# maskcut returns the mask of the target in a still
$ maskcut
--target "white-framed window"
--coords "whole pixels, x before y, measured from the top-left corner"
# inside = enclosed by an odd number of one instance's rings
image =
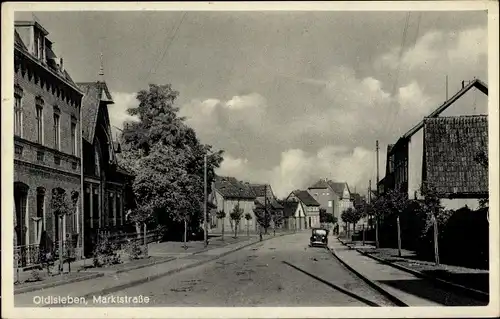
[[[325,194],[328,196],[331,194],[328,192]]]
[[[76,121],[73,121],[72,119],[71,126],[71,139],[72,151],[72,155],[77,155],[78,153],[77,133],[77,126]]]
[[[334,201],[330,200],[328,202],[328,207],[333,207],[333,202]]]
[[[23,129],[22,125],[23,121],[22,116],[22,96],[16,92],[14,98],[15,96],[14,102],[15,100],[14,109],[14,134],[20,137],[24,136],[23,135]]]
[[[43,112],[44,103],[43,99],[37,97],[36,102],[36,117],[37,123],[36,127],[37,131],[37,141],[38,143],[43,145],[44,143],[44,137]]]
[[[56,150],[60,150],[60,114],[56,113],[55,112],[53,116],[54,122],[54,147]]]

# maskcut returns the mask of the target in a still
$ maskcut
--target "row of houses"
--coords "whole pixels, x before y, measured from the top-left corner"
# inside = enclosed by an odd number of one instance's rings
[[[470,91],[476,94],[488,95],[488,88],[486,84],[477,78],[468,83],[462,82],[462,87],[457,93],[447,100],[403,135],[393,144],[387,145],[387,154],[385,175],[377,185],[377,192],[383,196],[388,190],[396,189],[406,193],[409,199],[422,199],[424,195],[423,186],[430,185],[442,200],[444,207],[448,209],[458,209],[466,205],[472,209],[478,208],[478,199],[485,199],[489,197],[488,177],[488,166],[477,159],[482,155],[488,156],[488,118],[486,114],[481,114],[482,110],[474,105],[468,106],[465,110],[457,107],[455,103]]]
[[[120,148],[112,139],[108,106],[114,102],[103,76],[102,68],[100,78],[93,82],[75,82],[67,71],[62,59],[55,54],[53,43],[48,39],[49,32],[37,21],[15,21],[14,42],[14,231],[14,244],[23,264],[29,263],[29,254],[35,254],[43,236],[46,241],[57,245],[60,239],[72,241],[76,249],[77,257],[91,256],[98,231],[109,229],[118,230],[124,225],[127,187],[132,176],[118,165],[116,155]],[[51,207],[51,197],[57,193],[65,193],[74,207],[74,213],[56,218]]]
[[[240,181],[233,177],[226,177],[216,176],[213,184],[210,199],[212,206],[210,227],[212,232],[221,232],[223,228],[227,230],[234,230],[233,222],[229,215],[237,204],[243,211],[243,215],[250,214],[251,220],[240,222],[238,227],[255,232],[260,231],[254,211],[257,208],[267,208],[268,211],[278,215],[281,221],[279,227],[288,230],[299,230],[317,227],[321,226],[320,209],[324,209],[326,213],[335,216],[339,222],[341,213],[345,210],[362,204],[366,199],[359,194],[351,192],[347,183],[343,182],[334,182],[326,178],[320,180],[304,190],[294,190],[282,200],[277,200],[270,184],[253,184],[248,182]],[[216,216],[218,211],[224,211],[226,215],[225,219],[220,219]]]

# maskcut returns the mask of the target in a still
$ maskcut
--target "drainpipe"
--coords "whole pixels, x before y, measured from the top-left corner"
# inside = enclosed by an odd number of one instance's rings
[[[83,132],[81,123],[82,119],[82,106],[80,102],[80,108],[79,113],[80,117],[79,121],[80,143],[80,155],[79,153],[80,161],[80,185],[81,189],[80,196],[80,205],[81,213],[80,213],[82,217],[80,225],[81,229],[81,235],[79,236],[81,241],[81,255],[82,259],[85,259],[84,248],[84,227],[85,223],[84,204],[84,180],[83,157]],[[89,195],[92,196],[92,194]]]

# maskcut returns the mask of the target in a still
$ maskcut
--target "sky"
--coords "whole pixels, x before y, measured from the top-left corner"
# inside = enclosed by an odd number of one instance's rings
[[[341,12],[337,11],[305,12],[179,12],[137,11],[132,12],[35,12],[36,17],[49,33],[48,38],[53,41],[56,54],[64,59],[65,67],[76,82],[96,81],[98,77],[102,52],[105,78],[115,102],[109,109],[112,125],[121,128],[124,121],[134,120],[125,110],[137,105],[136,92],[147,88],[148,83],[171,84],[180,94],[176,104],[202,142],[225,151],[224,160],[217,173],[256,183],[270,183],[277,197],[283,197],[295,189],[305,189],[320,178],[328,178],[338,182],[346,181],[351,190],[366,194],[370,178],[374,186],[376,177],[376,161],[375,142],[379,140],[380,178],[385,174],[386,147],[446,100],[446,75],[450,97],[461,88],[461,82],[479,78],[487,83],[487,13],[478,11],[444,12]],[[487,98],[478,92],[471,92],[453,106],[464,110],[479,109],[487,113]],[[16,19],[24,18],[27,13],[16,14]]]

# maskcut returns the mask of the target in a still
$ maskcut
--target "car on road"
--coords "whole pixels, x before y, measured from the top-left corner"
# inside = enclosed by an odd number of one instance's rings
[[[316,246],[327,247],[328,243],[328,232],[326,229],[322,228],[313,228],[312,230],[312,234],[310,238],[310,246],[312,247]]]

